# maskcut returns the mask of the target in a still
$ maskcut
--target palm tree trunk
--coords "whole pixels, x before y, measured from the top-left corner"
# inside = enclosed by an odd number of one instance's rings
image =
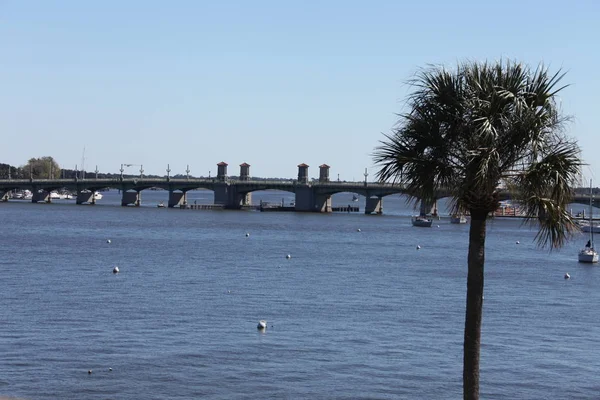
[[[463,378],[463,399],[468,400],[479,400],[479,376],[480,344],[484,279],[485,240],[486,234],[486,224],[487,212],[471,210],[471,219],[469,237],[468,266],[467,297],[464,339]]]

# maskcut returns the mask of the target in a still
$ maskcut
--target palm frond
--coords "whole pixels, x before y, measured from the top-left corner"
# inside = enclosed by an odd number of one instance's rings
[[[580,150],[575,142],[562,142],[549,149],[547,153],[538,161],[531,163],[527,169],[514,180],[516,190],[519,195],[519,200],[525,205],[527,221],[535,220],[540,224],[540,230],[537,239],[539,244],[549,243],[551,248],[560,247],[568,236],[577,230],[567,209],[568,204],[572,201],[573,191],[572,186],[576,181],[581,169]]]

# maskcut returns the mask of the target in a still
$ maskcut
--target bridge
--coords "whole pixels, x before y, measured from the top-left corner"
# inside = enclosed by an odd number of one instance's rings
[[[173,179],[168,174],[166,178],[146,178],[141,175],[135,178],[122,177],[113,179],[18,179],[0,180],[0,201],[7,201],[12,190],[29,190],[33,193],[32,202],[51,202],[50,192],[63,189],[76,193],[76,204],[95,204],[95,191],[111,188],[120,190],[122,195],[121,202],[122,206],[140,206],[142,201],[141,192],[146,189],[159,188],[169,191],[168,207],[187,207],[187,192],[196,189],[206,189],[214,191],[214,203],[229,209],[240,209],[252,203],[252,191],[277,190],[295,193],[295,211],[327,213],[332,211],[331,196],[336,193],[347,192],[363,195],[366,199],[364,210],[366,214],[383,214],[383,197],[394,194],[407,194],[401,186],[388,183],[372,182],[347,182],[332,181],[329,178],[329,166],[325,164],[319,166],[319,179],[313,181],[308,178],[308,164],[298,164],[298,178],[293,180],[267,180],[251,179],[249,171],[250,165],[246,163],[241,164],[239,177],[232,179],[228,177],[227,171],[228,163],[222,162],[217,165],[217,176],[213,178],[195,178]],[[420,213],[424,214],[435,213],[436,204],[425,204],[421,202]],[[572,201],[576,203],[589,204],[589,196],[576,196]],[[501,192],[499,201],[509,199],[509,192]],[[436,198],[448,197],[449,193],[440,190]],[[600,196],[592,200],[595,206],[600,206]]]

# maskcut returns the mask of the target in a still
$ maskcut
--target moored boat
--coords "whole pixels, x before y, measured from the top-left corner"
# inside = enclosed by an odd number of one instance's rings
[[[454,214],[454,215],[451,216],[450,222],[453,224],[466,224],[467,222],[467,218],[465,217],[467,216]]]
[[[600,223],[591,221],[592,222],[583,222],[579,224],[580,226],[582,231],[588,233],[590,232],[595,233],[600,233]]]
[[[425,216],[416,216],[412,218],[412,222],[413,226],[420,227],[431,227],[433,222],[432,219]]]
[[[584,248],[579,251],[578,258],[578,262],[589,263],[597,263],[599,259],[598,253],[594,248],[594,230],[589,228],[589,239]],[[592,201],[593,193],[592,182],[590,179],[590,194],[589,217],[589,227],[593,227],[592,212]]]

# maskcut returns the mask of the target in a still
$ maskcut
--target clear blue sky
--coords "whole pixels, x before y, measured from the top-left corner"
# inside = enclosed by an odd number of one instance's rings
[[[85,146],[85,169],[117,173],[121,163],[143,164],[146,173],[162,175],[169,162],[173,173],[183,173],[188,163],[193,175],[214,174],[219,161],[229,162],[229,173],[236,176],[241,162],[251,163],[251,175],[267,177],[296,177],[298,163],[309,163],[311,177],[318,176],[318,164],[329,163],[333,178],[362,180],[365,167],[373,178],[372,152],[384,132],[389,132],[403,106],[408,87],[404,84],[419,68],[431,64],[455,65],[457,61],[511,58],[535,65],[542,61],[555,70],[562,68],[567,71],[566,82],[573,84],[560,95],[565,113],[575,116],[568,132],[580,142],[587,163],[584,174],[600,182],[598,95],[600,91],[600,1],[540,1],[298,1],[40,1],[0,0],[0,127],[2,138],[0,161],[21,166],[29,157],[54,156],[62,167],[72,168],[80,164]],[[134,173],[140,167],[130,167],[125,172]]]

